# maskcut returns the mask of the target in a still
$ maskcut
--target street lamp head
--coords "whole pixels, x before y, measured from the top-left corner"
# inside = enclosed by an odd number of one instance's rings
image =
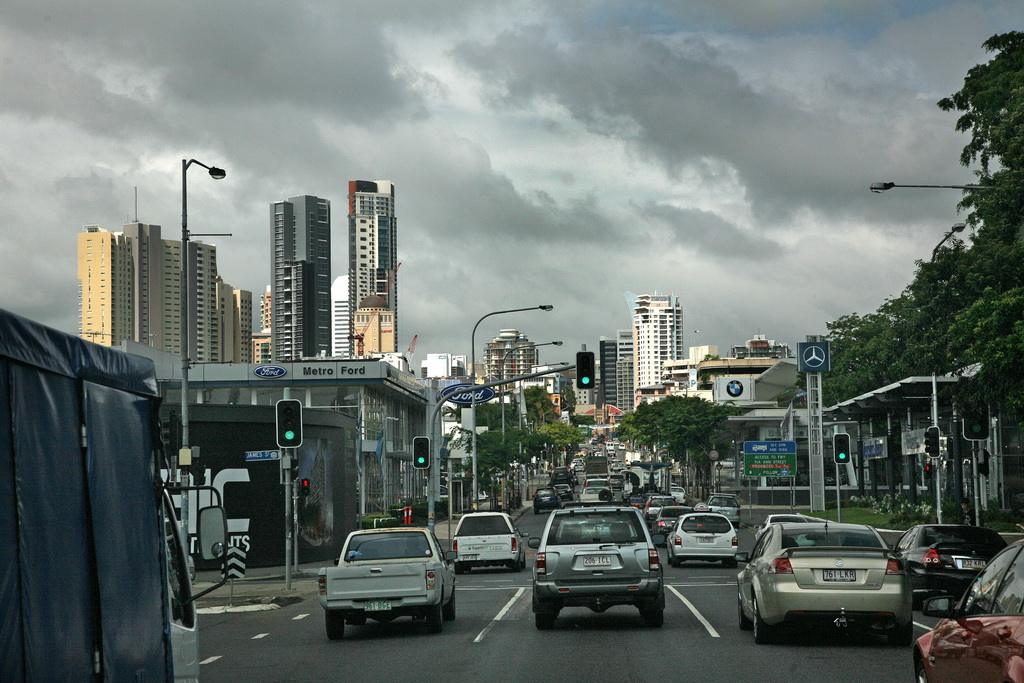
[[[218,180],[222,179],[226,177],[226,171],[220,168],[216,167],[209,167],[209,173],[212,178]]]
[[[545,311],[549,311],[553,310],[553,305],[540,305],[538,308]]]
[[[951,226],[950,231],[952,233],[959,233],[963,231],[966,227],[966,223],[960,222],[962,223],[957,223]]]
[[[564,345],[562,344],[565,342],[561,341],[554,341],[550,343],[553,345],[558,346]]]
[[[895,183],[891,182],[875,182],[870,185],[870,190],[875,193],[880,193],[895,187]]]

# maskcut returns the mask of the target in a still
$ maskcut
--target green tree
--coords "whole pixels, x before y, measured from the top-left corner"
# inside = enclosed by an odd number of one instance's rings
[[[524,399],[526,407],[527,422],[534,424],[536,427],[557,420],[558,416],[555,406],[549,397],[544,387],[540,386],[534,386],[524,389]]]

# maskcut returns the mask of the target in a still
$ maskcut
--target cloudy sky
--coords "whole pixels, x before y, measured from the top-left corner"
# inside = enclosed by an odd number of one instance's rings
[[[974,178],[957,160],[966,138],[934,103],[959,89],[968,69],[989,59],[980,46],[991,34],[1024,29],[1024,4],[1018,0],[455,0],[295,1],[8,0],[0,11],[0,198],[6,208],[0,235],[2,307],[70,332],[77,332],[76,234],[88,223],[116,231],[131,219],[163,225],[166,239],[180,238],[181,159],[192,158],[227,169],[227,179],[215,182],[196,168],[189,173],[189,225],[194,232],[232,232],[217,239],[220,273],[232,285],[259,293],[270,283],[269,203],[304,193],[332,200],[335,275],[347,270],[347,180],[393,180],[399,224],[400,349],[418,335],[415,364],[428,352],[469,353],[471,327],[486,312],[551,303],[556,310],[493,317],[480,326],[477,342],[505,327],[518,327],[534,341],[566,340],[563,349],[542,348],[543,361],[572,360],[572,350],[631,325],[624,292],[675,294],[683,302],[687,344],[740,345],[756,333],[793,345],[845,313],[868,313],[900,291],[958,215],[956,190],[867,191],[872,180],[912,184],[964,184]]]

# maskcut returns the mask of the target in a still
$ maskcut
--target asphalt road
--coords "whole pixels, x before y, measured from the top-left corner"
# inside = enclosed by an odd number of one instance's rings
[[[600,615],[583,608],[563,609],[552,631],[536,631],[531,606],[530,572],[511,573],[497,569],[476,570],[458,577],[456,621],[444,623],[443,634],[426,635],[422,623],[403,618],[386,625],[369,622],[365,627],[347,626],[344,641],[331,641],[326,638],[323,611],[312,592],[296,603],[271,611],[204,614],[201,618],[201,669],[204,680],[244,682],[345,680],[350,681],[515,681],[524,680],[583,681],[823,682],[913,681],[910,648],[888,646],[881,639],[826,633],[799,635],[788,644],[755,646],[751,633],[737,628],[735,570],[691,561],[678,569],[665,565],[667,607],[663,628],[645,628],[635,608],[615,607]],[[518,522],[521,529],[537,536],[547,516],[528,513]],[[740,550],[749,550],[754,540],[751,531],[740,530]],[[918,635],[935,622],[915,613]]]

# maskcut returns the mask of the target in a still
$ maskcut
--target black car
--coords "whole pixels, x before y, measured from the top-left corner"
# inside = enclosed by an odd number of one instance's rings
[[[576,477],[575,473],[567,467],[556,467],[552,472],[550,481],[550,485],[553,486],[560,483],[568,484],[571,486],[575,485]]]
[[[561,500],[572,501],[574,498],[574,492],[572,487],[567,484],[557,484],[553,487]]]
[[[661,534],[666,535],[671,532],[677,520],[680,516],[694,512],[694,508],[687,506],[663,506],[658,512],[656,517],[649,522],[649,527],[652,534]]]
[[[555,510],[561,508],[561,501],[556,491],[552,488],[538,488],[533,499],[533,505],[534,513],[538,515],[541,510]]]
[[[960,597],[982,569],[987,566],[989,560],[1007,545],[1001,536],[991,529],[966,525],[950,524],[925,524],[915,526],[904,533],[894,548],[894,554],[904,561],[913,591],[913,608],[918,609],[927,597],[943,594]]]

